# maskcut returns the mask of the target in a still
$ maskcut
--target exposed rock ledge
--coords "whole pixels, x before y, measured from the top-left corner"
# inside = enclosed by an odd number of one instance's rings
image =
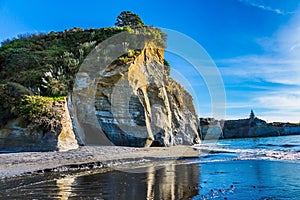
[[[53,103],[53,107],[59,112],[61,116],[59,129],[54,129],[50,130],[46,128],[42,128],[37,124],[32,123],[28,125],[21,117],[10,121],[0,130],[0,151],[5,152],[37,151],[54,151],[58,150],[63,151],[78,148],[78,144],[75,137],[69,112],[66,99],[54,102]]]

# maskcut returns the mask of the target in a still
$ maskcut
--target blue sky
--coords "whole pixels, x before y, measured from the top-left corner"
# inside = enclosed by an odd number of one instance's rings
[[[184,1],[132,0],[90,1],[60,1],[54,0],[50,1],[0,0],[0,40],[14,37],[21,33],[49,32],[53,29],[59,31],[74,27],[88,28],[113,26],[116,18],[121,11],[128,10],[138,14],[146,24],[178,31],[192,38],[203,47],[215,63],[221,73],[226,91],[226,118],[246,118],[253,108],[257,116],[269,121],[287,121],[300,122],[300,19],[299,0],[188,0]],[[199,115],[203,117],[212,116],[210,96],[203,80],[190,78],[188,72],[185,77],[196,93],[195,98],[199,103]],[[190,65],[183,59],[179,59],[175,56],[167,53],[166,55],[176,72],[183,74]]]

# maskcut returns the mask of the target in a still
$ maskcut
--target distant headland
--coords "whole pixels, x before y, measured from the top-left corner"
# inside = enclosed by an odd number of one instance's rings
[[[300,124],[277,122],[268,123],[265,121],[255,116],[255,115],[252,109],[249,116],[250,117],[245,119],[229,120],[217,120],[213,118],[200,118],[200,127],[202,135],[202,139],[214,139],[218,138],[222,139],[237,138],[266,137],[277,136],[296,135],[300,134]]]

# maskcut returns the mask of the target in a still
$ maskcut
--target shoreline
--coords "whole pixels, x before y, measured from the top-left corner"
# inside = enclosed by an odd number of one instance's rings
[[[112,167],[89,170],[46,173],[36,174],[26,177],[18,177],[0,181],[0,196],[10,199],[23,199],[27,196],[33,199],[38,199],[42,197],[49,198],[58,198],[67,199],[71,197],[78,199],[84,199],[88,197],[95,197],[101,199],[131,199],[135,198],[142,199],[170,199],[170,196],[178,197],[178,199],[209,199],[213,198],[224,199],[253,199],[285,199],[289,198],[296,199],[299,195],[299,165],[295,163],[265,160],[228,160],[230,161],[217,162],[195,163],[188,164],[182,163],[170,164],[168,161],[161,165],[162,161],[148,163],[152,166],[145,166],[147,163],[142,163],[143,171],[138,173],[129,173],[125,170],[116,170]],[[134,168],[134,165],[125,162],[125,167]],[[138,193],[124,192],[124,190],[129,191],[139,191]],[[157,163],[160,168],[155,168]],[[108,191],[103,193],[100,191]]]
[[[155,147],[143,148],[122,147],[112,146],[82,146],[77,149],[61,152],[30,152],[10,153],[0,154],[0,179],[6,179],[25,176],[47,172],[62,172],[80,170],[99,169],[103,168],[121,166],[127,164],[143,163],[160,161],[198,158],[199,152],[190,146]]]

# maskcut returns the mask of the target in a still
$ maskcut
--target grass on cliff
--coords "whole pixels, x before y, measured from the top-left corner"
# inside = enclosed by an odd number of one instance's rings
[[[58,107],[62,105],[59,101],[64,101],[66,97],[65,96],[55,97],[30,96],[25,96],[20,103],[19,108],[19,112],[21,117],[31,123],[37,124],[45,128],[56,129],[60,124],[59,120],[60,122],[62,115],[61,111],[63,110]]]
[[[66,95],[72,90],[75,76],[80,66],[88,54],[100,43],[114,35],[125,31],[132,35],[138,35],[138,42],[155,41],[160,45],[164,44],[165,36],[159,29],[152,27],[143,27],[142,31],[136,31],[126,26],[127,27],[95,28],[85,30],[78,28],[74,28],[60,32],[51,32],[47,34],[42,33],[38,34],[33,34],[21,35],[16,39],[4,41],[0,49],[0,79],[2,83],[15,82],[20,84],[37,94],[45,96]],[[140,50],[134,48],[135,45],[131,39],[126,48],[129,51],[118,59],[119,64],[125,64],[139,55]],[[119,45],[122,46],[122,44],[115,44],[115,46]],[[126,43],[126,38],[123,39]]]

